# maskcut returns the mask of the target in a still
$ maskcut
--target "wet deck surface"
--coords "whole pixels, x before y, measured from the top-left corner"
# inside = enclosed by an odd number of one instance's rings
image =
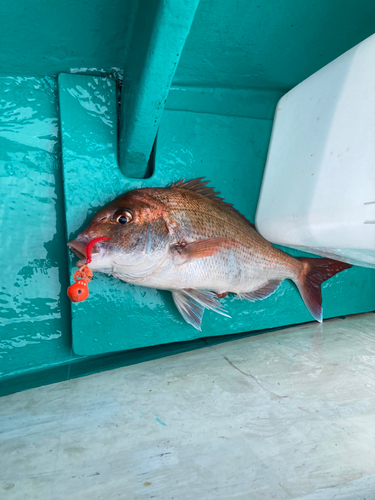
[[[0,496],[3,500],[34,499],[106,500],[119,499],[250,499],[374,499],[375,490],[375,313],[327,321],[322,325],[312,323],[228,342],[201,349],[11,395],[0,399]]]

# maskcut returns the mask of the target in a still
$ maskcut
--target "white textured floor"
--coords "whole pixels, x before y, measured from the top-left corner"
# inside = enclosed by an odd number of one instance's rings
[[[24,392],[0,398],[0,496],[1,500],[58,499],[80,500],[147,499],[156,498],[164,500],[250,499],[375,500],[375,313],[326,321],[323,326],[313,323],[235,341]]]

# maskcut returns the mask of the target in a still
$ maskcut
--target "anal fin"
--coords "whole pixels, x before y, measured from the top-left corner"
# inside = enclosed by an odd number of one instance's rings
[[[238,294],[240,297],[253,302],[257,300],[261,300],[265,299],[274,293],[279,287],[282,281],[278,280],[271,280],[266,283],[256,290],[250,292]]]

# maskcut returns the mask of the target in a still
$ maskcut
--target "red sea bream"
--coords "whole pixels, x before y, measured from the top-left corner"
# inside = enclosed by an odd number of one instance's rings
[[[200,330],[203,312],[207,308],[224,315],[228,315],[218,300],[229,292],[251,301],[263,299],[275,292],[283,280],[290,279],[295,283],[309,311],[316,320],[322,321],[322,310],[321,283],[337,273],[352,266],[348,264],[329,259],[295,258],[280,250],[275,248],[256,231],[255,227],[230,205],[226,203],[200,179],[176,182],[169,188],[146,188],[130,191],[111,202],[94,216],[87,228],[67,244],[81,259],[77,265],[83,265],[86,247],[93,238],[104,237],[111,239],[96,243],[89,267],[94,271],[105,273],[134,284],[171,291],[177,308],[188,323]]]

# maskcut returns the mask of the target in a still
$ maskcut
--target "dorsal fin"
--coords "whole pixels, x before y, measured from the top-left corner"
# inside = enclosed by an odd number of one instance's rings
[[[256,229],[254,224],[247,220],[239,211],[234,208],[232,204],[225,202],[223,198],[218,196],[220,192],[215,193],[213,188],[206,186],[211,181],[202,181],[206,177],[201,177],[189,181],[185,181],[185,178],[179,181],[171,184],[170,188],[174,188],[190,190],[195,192],[223,205],[238,215],[250,225],[254,229]]]

